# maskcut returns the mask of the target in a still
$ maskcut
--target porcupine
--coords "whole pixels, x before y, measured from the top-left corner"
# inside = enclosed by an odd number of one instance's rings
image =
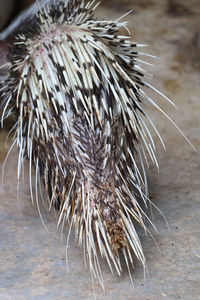
[[[129,35],[120,35],[120,30],[126,28],[127,22],[121,22],[121,18],[113,21],[99,20],[93,15],[97,5],[94,0],[85,4],[83,0],[39,1],[28,9],[4,31],[0,35],[5,64],[1,69],[2,82],[1,87],[1,95],[3,111],[2,120],[13,112],[16,117],[14,144],[18,145],[19,150],[18,165],[18,177],[20,177],[21,168],[25,159],[29,159],[31,201],[34,201],[31,173],[34,165],[36,173],[35,177],[36,195],[39,178],[43,181],[45,194],[50,207],[55,206],[60,212],[58,223],[70,221],[70,230],[73,225],[78,244],[84,248],[91,272],[103,283],[98,257],[103,255],[112,271],[114,267],[120,276],[122,270],[119,252],[122,252],[130,275],[130,265],[133,265],[133,253],[146,269],[146,262],[140,241],[133,223],[138,222],[145,231],[149,232],[145,222],[147,217],[138,199],[141,198],[147,207],[149,202],[147,181],[145,171],[145,162],[148,156],[157,165],[154,142],[148,127],[147,122],[153,127],[163,144],[161,137],[144,108],[147,103],[162,111],[157,105],[144,91],[143,87],[151,88],[169,101],[171,101],[145,81],[145,71],[139,65],[140,61],[139,56],[148,55],[137,50],[142,46],[132,41]]]

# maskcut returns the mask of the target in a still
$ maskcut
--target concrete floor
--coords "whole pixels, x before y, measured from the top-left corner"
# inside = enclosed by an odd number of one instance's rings
[[[137,42],[150,45],[145,50],[159,57],[155,62],[155,67],[149,69],[155,74],[154,85],[172,99],[178,107],[177,111],[162,99],[152,94],[160,105],[170,116],[183,131],[199,151],[195,152],[170,122],[158,112],[151,108],[148,110],[166,144],[166,151],[163,150],[157,138],[157,154],[160,167],[159,173],[153,165],[148,170],[149,188],[152,200],[167,218],[168,228],[163,217],[157,212],[153,210],[153,219],[159,232],[152,231],[157,244],[149,237],[140,232],[140,236],[148,264],[149,273],[144,281],[142,266],[136,263],[135,269],[132,273],[135,289],[132,288],[126,269],[121,278],[113,277],[110,273],[105,261],[101,262],[106,292],[102,290],[97,281],[94,281],[94,291],[97,299],[132,299],[137,300],[180,299],[189,300],[200,299],[200,143],[200,31],[199,27],[200,13],[200,4],[199,0],[182,1],[130,0],[103,1],[97,15],[107,18],[116,18],[133,8],[135,12],[127,17],[132,34]],[[67,272],[65,256],[65,233],[62,240],[60,230],[56,230],[56,216],[54,212],[46,212],[41,205],[43,220],[49,232],[44,229],[36,206],[32,206],[30,198],[27,176],[18,189],[16,177],[17,151],[15,148],[8,158],[5,170],[4,188],[0,187],[0,299],[94,299],[91,276],[89,270],[85,268],[83,259],[82,250],[76,247],[70,238],[68,253],[69,272]],[[6,132],[1,130],[0,159],[0,169],[9,146],[4,147]],[[25,175],[27,170],[25,165]]]

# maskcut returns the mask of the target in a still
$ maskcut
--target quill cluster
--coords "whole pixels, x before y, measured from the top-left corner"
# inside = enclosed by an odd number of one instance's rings
[[[81,0],[38,1],[32,8],[32,13],[27,13],[28,17],[16,22],[16,26],[6,35],[5,40],[13,45],[9,49],[7,71],[3,78],[1,93],[3,111],[1,123],[13,111],[16,117],[14,144],[18,145],[19,150],[18,165],[18,178],[25,158],[29,160],[30,186],[32,201],[36,201],[38,206],[38,186],[44,185],[44,191],[50,207],[54,206],[60,211],[58,224],[69,222],[70,228],[74,227],[78,245],[83,247],[91,271],[104,286],[99,261],[99,255],[105,258],[112,272],[114,268],[120,276],[122,271],[120,251],[123,255],[129,271],[133,263],[133,253],[146,269],[146,263],[141,244],[133,223],[137,222],[148,232],[145,222],[146,216],[138,200],[140,197],[147,207],[149,201],[145,167],[148,157],[157,165],[154,142],[148,127],[152,126],[163,143],[156,129],[144,108],[149,104],[159,108],[150,97],[146,95],[143,89],[144,85],[156,90],[145,81],[145,73],[139,65],[142,61],[138,57],[146,55],[138,50],[142,46],[132,42],[130,36],[119,34],[128,25],[120,19],[112,21],[106,20],[99,20],[93,15],[97,5],[94,0],[86,4]],[[32,167],[36,170],[33,192]]]

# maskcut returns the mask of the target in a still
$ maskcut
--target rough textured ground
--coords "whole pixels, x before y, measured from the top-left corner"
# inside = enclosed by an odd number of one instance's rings
[[[134,13],[127,17],[130,23],[129,27],[136,41],[150,45],[147,51],[161,58],[153,62],[157,65],[153,68],[154,77],[154,85],[172,99],[179,106],[177,110],[155,95],[155,98],[160,105],[176,122],[199,151],[195,153],[173,125],[156,111],[148,109],[166,143],[166,151],[163,150],[157,138],[157,152],[160,168],[159,173],[153,165],[148,170],[149,187],[153,203],[161,210],[167,219],[169,228],[163,218],[153,210],[153,218],[159,232],[152,231],[158,246],[141,232],[140,235],[148,263],[149,273],[144,281],[142,268],[137,262],[133,274],[135,290],[131,286],[128,273],[124,272],[121,278],[111,276],[105,261],[101,263],[104,275],[106,292],[103,292],[98,283],[94,280],[94,289],[97,299],[132,299],[136,300],[177,299],[193,300],[200,299],[200,147],[200,33],[199,25],[200,15],[200,4],[199,0],[182,1],[130,0],[104,1],[98,11],[99,16],[106,18],[117,17],[134,7]],[[4,189],[0,187],[0,299],[94,299],[91,277],[89,271],[85,268],[81,249],[74,246],[74,241],[70,239],[68,252],[69,272],[67,272],[65,258],[65,233],[61,239],[60,230],[56,230],[56,216],[53,211],[48,213],[41,206],[43,218],[49,232],[44,229],[36,207],[31,204],[27,178],[26,165],[24,182],[19,190],[16,179],[17,149],[10,154],[5,170]],[[8,147],[4,146],[6,133],[1,131],[0,156],[0,169]]]

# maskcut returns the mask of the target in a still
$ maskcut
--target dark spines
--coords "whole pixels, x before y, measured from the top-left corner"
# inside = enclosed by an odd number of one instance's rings
[[[145,84],[143,80],[144,74],[138,67],[136,45],[128,37],[119,35],[119,31],[126,24],[115,21],[98,21],[93,15],[93,4],[89,2],[86,6],[83,1],[52,1],[38,8],[37,14],[27,26],[25,32],[19,32],[17,37],[13,36],[16,42],[13,46],[9,57],[11,65],[4,96],[9,92],[12,96],[11,101],[15,107],[18,123],[16,134],[19,148],[19,174],[25,156],[30,160],[29,167],[35,166],[37,178],[41,175],[50,209],[52,205],[59,209],[59,224],[67,219],[71,225],[75,227],[76,236],[79,241],[86,244],[86,250],[90,255],[88,259],[92,273],[97,276],[102,284],[101,272],[98,260],[97,249],[106,258],[110,268],[112,262],[119,275],[122,272],[118,252],[122,251],[129,270],[129,262],[132,266],[132,250],[145,268],[145,258],[132,220],[134,219],[147,231],[144,221],[144,214],[138,203],[138,194],[146,204],[148,200],[145,172],[143,161],[147,151],[154,163],[156,161],[153,149],[154,145],[145,124],[144,104],[148,101],[141,89]],[[136,163],[135,156],[140,163]],[[90,242],[96,239],[96,243]],[[143,170],[141,175],[139,169]]]

